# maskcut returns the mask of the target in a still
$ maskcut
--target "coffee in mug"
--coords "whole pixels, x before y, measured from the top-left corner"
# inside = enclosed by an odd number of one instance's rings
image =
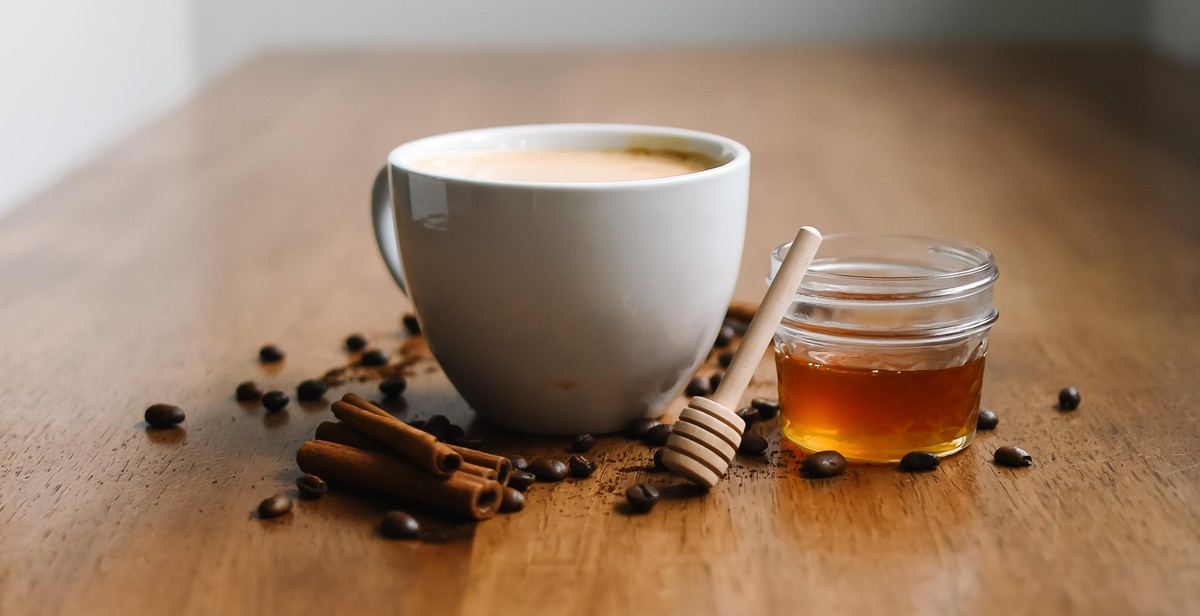
[[[580,149],[504,149],[500,150],[457,151],[438,154],[414,163],[413,167],[418,170],[440,175],[499,180],[535,182],[605,182],[650,179],[682,175],[716,167],[718,163],[705,155],[671,150],[623,149],[602,150]]]

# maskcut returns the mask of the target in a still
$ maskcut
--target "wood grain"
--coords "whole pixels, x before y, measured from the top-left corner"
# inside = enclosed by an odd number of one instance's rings
[[[262,57],[213,85],[0,221],[0,614],[414,613],[458,614],[771,613],[1184,614],[1200,610],[1200,386],[1200,93],[1200,76],[1135,49],[878,47],[648,52],[287,54]],[[339,341],[356,330],[393,351],[405,340],[398,319],[407,306],[374,251],[367,212],[368,183],[390,147],[412,138],[466,127],[549,121],[639,121],[709,130],[742,140],[754,154],[751,209],[738,298],[761,298],[770,248],[806,223],[832,231],[894,231],[965,239],[992,249],[1002,270],[983,401],[1001,415],[1000,427],[931,474],[914,476],[885,467],[855,466],[836,480],[806,481],[771,425],[768,460],[743,462],[707,497],[674,488],[650,515],[628,516],[617,507],[625,487],[641,480],[672,483],[646,470],[651,450],[616,436],[599,439],[595,478],[532,487],[525,511],[468,527],[442,528],[440,542],[386,542],[376,528],[389,502],[340,491],[269,522],[252,515],[260,499],[292,486],[295,450],[329,414],[327,405],[295,403],[278,417],[233,400],[234,386],[245,378],[286,389],[347,361]],[[429,360],[422,360],[397,413],[406,418],[440,413],[470,423],[471,413]],[[473,425],[504,453],[563,455],[567,442],[498,434]],[[140,413],[159,400],[183,405],[189,416],[181,431],[146,431]],[[1035,465],[1021,471],[992,466],[991,450],[1009,442],[1031,451]],[[256,362],[257,347],[270,341],[286,348],[286,363],[268,372]],[[1070,383],[1084,394],[1078,412],[1053,410],[1057,389]],[[773,368],[764,361],[750,395],[771,393]],[[377,398],[372,382],[333,389],[330,400],[349,390]]]

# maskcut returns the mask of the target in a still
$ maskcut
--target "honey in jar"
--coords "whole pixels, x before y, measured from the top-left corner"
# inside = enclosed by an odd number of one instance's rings
[[[828,235],[774,338],[781,409],[781,428],[785,437],[805,451],[837,450],[848,459],[875,462],[894,462],[910,451],[928,451],[944,456],[964,449],[974,437],[982,386],[989,331],[997,316],[990,294],[998,272],[989,252],[966,243],[901,236],[856,235]],[[774,252],[776,266],[786,253],[786,244]]]

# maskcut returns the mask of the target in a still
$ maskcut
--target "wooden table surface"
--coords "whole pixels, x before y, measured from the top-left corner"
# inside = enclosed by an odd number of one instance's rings
[[[0,614],[410,613],[415,614],[781,614],[814,613],[1179,614],[1200,612],[1200,223],[1200,75],[1135,49],[880,47],[599,53],[286,54],[262,57],[212,85],[0,221]],[[775,425],[758,426],[772,441],[766,462],[744,462],[706,497],[677,492],[647,516],[627,516],[616,506],[628,484],[672,481],[646,469],[650,449],[619,437],[600,438],[595,478],[531,487],[524,512],[440,531],[441,542],[394,542],[378,536],[378,517],[395,503],[339,491],[273,521],[252,515],[260,499],[292,486],[295,450],[329,414],[327,404],[296,404],[278,416],[233,401],[233,387],[247,378],[286,389],[347,361],[339,341],[360,330],[393,351],[404,341],[398,318],[409,308],[375,253],[367,210],[368,185],[390,147],[413,138],[466,127],[553,121],[614,121],[675,125],[717,132],[743,141],[754,154],[749,223],[737,297],[754,301],[764,292],[768,249],[806,223],[831,231],[891,231],[965,239],[992,249],[1002,271],[983,401],[1001,415],[1000,427],[929,475],[910,475],[885,466],[856,466],[833,480],[802,480],[795,451],[780,445]],[[473,414],[427,359],[417,363],[401,418],[443,413],[468,424]],[[473,424],[499,452],[560,455],[567,441],[498,434]],[[147,431],[141,411],[158,400],[181,404],[189,415],[183,430]],[[995,467],[990,452],[1008,442],[1029,449],[1036,463],[1022,471]],[[255,353],[266,342],[282,344],[289,356],[277,371],[260,368]],[[1071,383],[1083,392],[1079,411],[1055,411],[1057,390]],[[773,369],[764,361],[754,393],[772,392]],[[331,391],[377,396],[374,382]]]

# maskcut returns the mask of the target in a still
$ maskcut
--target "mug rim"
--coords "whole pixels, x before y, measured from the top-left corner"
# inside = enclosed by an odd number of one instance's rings
[[[687,183],[734,173],[750,163],[749,149],[735,140],[709,132],[663,126],[619,123],[547,123],[514,125],[470,129],[434,135],[406,142],[392,149],[387,156],[388,165],[409,174],[439,180],[479,186],[496,187],[529,188],[544,190],[616,190]],[[560,182],[492,179],[437,173],[415,168],[403,160],[414,150],[434,147],[440,142],[459,143],[472,137],[498,133],[509,136],[514,133],[579,132],[634,134],[683,138],[716,144],[733,152],[733,156],[725,162],[709,169],[679,175],[654,178],[610,181]]]

